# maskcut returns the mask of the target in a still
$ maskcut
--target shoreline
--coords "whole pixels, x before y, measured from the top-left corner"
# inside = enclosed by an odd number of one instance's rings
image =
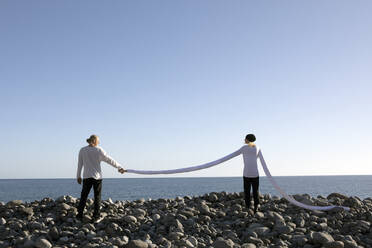
[[[230,248],[279,247],[340,247],[372,247],[372,197],[362,200],[357,197],[333,193],[327,196],[312,197],[306,194],[294,196],[301,202],[314,205],[341,205],[351,207],[350,212],[338,209],[326,212],[305,210],[291,204],[283,198],[266,194],[260,196],[260,206],[257,214],[245,207],[242,193],[214,192],[194,197],[187,196],[168,199],[124,201],[113,201],[108,199],[101,202],[101,215],[105,218],[99,223],[91,223],[93,199],[88,199],[87,204],[88,211],[81,223],[75,219],[79,199],[71,196],[62,196],[56,199],[47,198],[27,203],[15,200],[4,204],[0,202],[0,247],[87,247],[105,247],[109,248],[124,247],[154,248],[159,247],[201,247]]]

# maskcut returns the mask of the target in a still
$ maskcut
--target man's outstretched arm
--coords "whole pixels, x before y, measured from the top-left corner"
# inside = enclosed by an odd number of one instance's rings
[[[100,149],[100,160],[105,162],[109,164],[115,168],[117,168],[119,172],[123,174],[123,173],[127,171],[126,170],[122,168],[122,166],[112,158],[109,156],[107,154],[103,149]]]

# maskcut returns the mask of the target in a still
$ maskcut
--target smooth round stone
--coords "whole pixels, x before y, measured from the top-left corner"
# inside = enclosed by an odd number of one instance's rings
[[[123,239],[121,240],[127,244],[129,241],[129,240],[128,236],[124,236],[120,239]]]
[[[288,226],[277,226],[279,227],[275,227],[275,231],[276,231],[280,234],[288,234],[292,232],[293,230],[294,229]]]
[[[59,206],[60,209],[63,210],[68,210],[72,207],[71,206],[65,203],[61,203]]]
[[[23,245],[23,248],[31,248],[35,247],[35,242],[31,239],[27,238]]]
[[[56,201],[57,202],[65,202],[67,197],[65,196],[61,196],[57,198]]]
[[[91,223],[92,222],[92,218],[90,216],[86,215],[84,215],[83,218],[83,222],[86,223]]]
[[[137,222],[137,218],[133,216],[129,215],[124,217],[124,221],[128,223],[136,223]]]
[[[180,239],[185,235],[181,232],[171,232],[170,234],[169,232],[169,236],[168,234],[170,240],[178,240]]]
[[[210,195],[209,193],[208,199],[210,202],[214,202],[218,201],[218,197],[215,193],[211,193]]]
[[[256,212],[254,216],[257,218],[264,218],[264,213],[260,212]]]
[[[335,241],[334,240],[333,238],[330,234],[323,232],[314,232],[312,235],[313,242],[317,244],[325,244],[331,242]]]
[[[95,231],[96,229],[94,225],[90,223],[85,224],[83,227],[86,228],[91,231]]]
[[[29,208],[21,208],[20,211],[25,214],[28,215],[33,215],[34,213],[33,209],[28,207]]]
[[[305,245],[308,241],[308,240],[306,235],[294,235],[290,241],[292,243],[298,246],[302,246],[301,247]]]
[[[359,248],[358,244],[354,241],[345,241],[343,242],[346,247],[351,248]]]
[[[193,246],[197,247],[198,243],[198,240],[194,237],[192,236],[187,239]]]
[[[256,238],[252,236],[253,237],[248,237],[247,240],[247,242],[257,244],[263,244],[263,241],[261,240],[262,239]]]
[[[74,197],[70,196],[68,196],[66,197],[66,201],[68,204],[72,204],[70,203],[75,204],[76,203],[78,199]]]
[[[252,230],[259,227],[264,227],[264,225],[260,223],[253,223],[249,225],[250,226],[247,228]]]
[[[321,224],[317,224],[316,227],[318,230],[326,230],[327,228],[327,223],[319,223]]]
[[[324,246],[327,248],[344,248],[344,243],[340,241],[334,241],[332,242],[326,243]]]
[[[335,198],[345,199],[349,198],[345,195],[338,193],[333,193],[329,194],[326,198],[328,199]]]
[[[144,200],[146,199],[142,198],[134,201],[136,202],[134,203],[142,204],[146,201]]]
[[[281,222],[285,222],[285,221],[284,217],[280,214],[276,212],[270,211],[268,213],[267,211],[267,216],[268,218],[272,218],[276,221],[275,222],[279,221]]]
[[[23,201],[21,200],[13,200],[11,201],[10,201],[6,204],[9,206],[16,206],[24,204],[23,203]]]
[[[251,230],[254,231],[256,233],[257,233],[258,236],[262,236],[265,235],[270,232],[270,229],[267,227],[258,227]]]
[[[242,245],[241,244],[241,248],[256,248],[256,245],[252,243],[246,243]]]
[[[68,242],[69,240],[69,238],[65,236],[66,237],[62,237],[58,240],[64,243]]]
[[[76,238],[81,239],[85,239],[86,238],[85,235],[84,231],[79,231],[76,236]]]
[[[5,225],[7,222],[4,218],[0,218],[0,225]]]
[[[149,244],[148,246],[148,243],[141,240],[132,240],[127,244],[126,248],[148,248]]]
[[[308,244],[306,244],[302,247],[305,248],[313,248],[315,246]]]
[[[52,246],[52,245],[48,240],[44,239],[38,239],[35,244],[36,247],[39,248],[51,248]]]
[[[99,247],[99,244],[92,243],[88,243],[84,246],[82,247],[85,248],[92,248]]]
[[[203,214],[209,214],[210,213],[210,209],[206,204],[202,204],[201,206],[200,204],[199,211]]]
[[[234,246],[234,242],[231,240],[217,239],[219,240],[214,241],[212,245],[215,248],[233,248]]]
[[[89,232],[86,236],[87,239],[91,241],[92,240],[96,237],[96,234],[90,233]]]
[[[31,229],[35,230],[39,230],[43,228],[43,225],[41,223],[37,222],[32,222],[31,225]]]
[[[115,238],[117,239],[114,239],[113,243],[112,241],[113,244],[118,246],[119,247],[123,247],[128,243],[124,241],[119,238]]]
[[[190,248],[194,248],[195,247],[190,241],[186,240],[182,240],[177,243],[182,247]]]
[[[145,210],[141,209],[136,209],[133,211],[136,216],[146,216],[147,212]]]
[[[158,214],[154,214],[152,217],[153,220],[156,221],[160,219],[162,217]]]
[[[50,237],[54,240],[58,240],[59,238],[59,232],[57,228],[56,227],[52,227],[49,232],[50,233],[48,233]]]

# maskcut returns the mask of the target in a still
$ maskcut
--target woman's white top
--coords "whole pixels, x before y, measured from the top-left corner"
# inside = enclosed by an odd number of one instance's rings
[[[259,176],[258,167],[257,161],[259,157],[258,155],[259,151],[259,148],[256,146],[251,146],[245,145],[240,149],[243,156],[244,164],[243,176],[246,177],[257,177]]]
[[[232,157],[238,156],[238,155],[242,154],[244,163],[243,177],[257,177],[259,176],[257,160],[259,159],[258,152],[259,154],[259,148],[256,146],[243,145],[240,149],[235,152],[234,152]]]
[[[83,178],[87,178],[102,179],[101,165],[99,164],[103,161],[111,165],[116,168],[121,168],[120,164],[110,157],[107,154],[101,147],[87,146],[81,148],[79,153],[77,173],[77,178],[81,178],[81,171],[84,166]]]

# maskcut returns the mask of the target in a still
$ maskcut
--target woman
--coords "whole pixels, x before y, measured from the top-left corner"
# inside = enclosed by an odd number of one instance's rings
[[[99,141],[99,137],[96,135],[92,135],[86,140],[89,145],[82,148],[79,153],[77,175],[77,181],[80,185],[82,181],[81,176],[82,169],[84,166],[83,179],[83,184],[80,201],[78,209],[77,219],[81,220],[83,216],[83,212],[85,207],[87,198],[92,187],[93,187],[94,191],[94,209],[93,218],[96,222],[100,220],[100,204],[101,198],[102,180],[102,176],[100,162],[103,161],[109,164],[118,169],[119,173],[124,173],[125,171],[116,161],[109,157],[105,151],[102,148],[98,147]]]
[[[245,202],[248,209],[250,208],[250,192],[252,187],[253,191],[254,207],[254,212],[256,212],[259,204],[259,195],[258,191],[259,187],[259,175],[257,165],[257,161],[259,152],[259,148],[253,143],[256,141],[256,137],[252,134],[248,134],[245,138],[246,145],[241,148],[240,150],[243,156],[244,164],[243,178],[244,184],[244,190]]]

